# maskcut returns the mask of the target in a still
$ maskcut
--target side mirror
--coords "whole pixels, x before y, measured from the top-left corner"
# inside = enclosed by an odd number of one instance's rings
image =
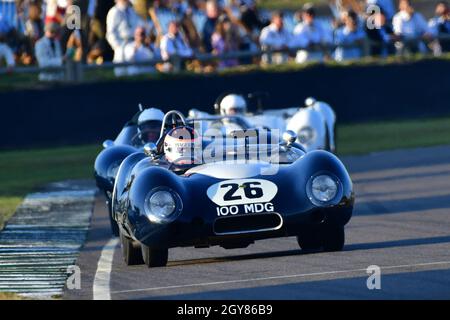
[[[282,136],[282,139],[285,143],[288,146],[295,142],[297,139],[297,135],[294,131],[290,130],[288,130],[284,132]]]
[[[115,143],[111,140],[105,140],[102,145],[103,145],[103,148],[106,148],[104,149],[112,147],[114,144]]]
[[[156,155],[157,151],[157,147],[155,143],[151,142],[147,143],[146,143],[143,148],[144,152],[147,156],[151,156],[152,157]]]

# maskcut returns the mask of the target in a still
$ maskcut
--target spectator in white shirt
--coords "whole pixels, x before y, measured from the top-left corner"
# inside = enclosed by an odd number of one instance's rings
[[[360,28],[357,14],[353,11],[350,11],[343,15],[344,26],[335,31],[335,44],[338,46],[335,51],[334,55],[335,61],[341,61],[361,58],[363,55],[363,50],[362,48],[366,35],[361,26]]]
[[[145,28],[141,26],[136,28],[134,35],[134,42],[130,43],[125,46],[124,53],[124,57],[126,62],[143,62],[151,60],[155,57],[153,53],[145,44],[146,33]],[[127,75],[134,75],[154,72],[155,70],[154,66],[131,66],[127,68]]]
[[[292,40],[290,32],[284,28],[283,14],[280,12],[274,12],[272,15],[271,24],[262,29],[259,40],[261,46],[263,50],[279,50],[288,49],[290,45]],[[264,63],[273,63],[277,64],[281,63],[286,62],[288,58],[288,54],[284,53],[277,53],[273,54],[263,55],[262,59]]]
[[[401,38],[401,42],[396,42],[396,47],[399,52],[408,51],[415,53],[420,52],[425,52],[426,48],[422,40],[428,40],[432,37],[425,19],[420,13],[415,12],[411,4],[410,0],[400,0],[399,5],[399,12],[393,17],[393,29],[395,34]]]
[[[107,24],[106,38],[111,47],[114,51],[114,62],[119,63],[124,61],[124,49],[127,44],[133,41],[134,32],[138,26],[142,23],[129,1],[130,0],[116,0],[116,5],[108,11],[106,26]],[[125,68],[116,68],[115,71],[116,75],[119,76],[127,72]]]
[[[183,58],[187,58],[192,56],[193,52],[185,40],[183,36],[179,31],[179,24],[175,21],[169,22],[168,31],[162,38],[160,44],[161,56],[163,60],[169,60],[175,56]],[[174,67],[169,63],[164,64],[164,70],[167,71],[171,70]]]
[[[310,4],[306,4],[303,8],[301,15],[303,20],[294,29],[292,40],[292,47],[301,47],[305,50],[298,50],[296,57],[296,63],[303,63],[307,61],[323,61],[325,47],[323,46],[331,43],[331,37],[317,21],[315,20],[316,14],[315,8]]]
[[[57,38],[59,30],[59,25],[54,22],[50,22],[45,25],[45,33],[43,37],[36,42],[35,47],[35,55],[39,65],[39,67],[61,67],[63,64],[63,56],[61,46]],[[63,73],[59,71],[47,71],[39,73],[39,80],[44,81],[55,81],[62,80],[63,76]]]

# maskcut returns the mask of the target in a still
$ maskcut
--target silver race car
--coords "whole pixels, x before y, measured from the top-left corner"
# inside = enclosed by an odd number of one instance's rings
[[[240,129],[253,128],[278,129],[281,133],[290,130],[297,134],[297,141],[306,151],[319,150],[325,150],[336,153],[335,131],[336,115],[330,105],[324,102],[315,100],[314,98],[307,98],[305,102],[305,107],[298,107],[279,109],[263,109],[259,106],[258,111],[253,113],[248,113],[247,102],[243,95],[233,94],[219,96],[214,105],[216,115],[220,115],[225,118],[221,121],[219,117],[214,121],[208,121],[216,127],[222,125],[221,129],[224,133]],[[211,119],[212,115],[206,112],[195,109],[191,109],[189,113],[189,119]],[[239,123],[235,120],[231,121],[229,117],[239,117]]]

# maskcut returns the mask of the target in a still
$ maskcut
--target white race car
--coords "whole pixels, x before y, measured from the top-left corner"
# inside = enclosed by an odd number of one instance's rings
[[[309,98],[305,99],[305,107],[298,107],[279,109],[269,109],[253,113],[247,113],[247,104],[243,96],[232,94],[226,96],[215,104],[216,113],[220,113],[223,116],[233,116],[241,119],[241,123],[238,123],[231,118],[226,117],[222,118],[210,114],[196,109],[189,110],[189,119],[207,119],[215,116],[217,120],[213,122],[216,128],[221,127],[220,129],[225,132],[231,132],[235,130],[251,128],[257,128],[278,129],[280,133],[290,129],[297,134],[297,141],[306,151],[319,150],[317,149],[325,150],[336,153],[335,132],[336,115],[330,105],[324,102]],[[244,127],[242,121],[247,124]],[[213,123],[209,120],[208,124]]]

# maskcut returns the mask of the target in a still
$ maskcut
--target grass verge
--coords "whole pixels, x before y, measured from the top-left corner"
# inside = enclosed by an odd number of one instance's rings
[[[317,5],[319,4],[326,5],[328,1],[324,0],[257,0],[258,7],[270,10],[288,10],[286,9],[294,10],[299,9],[306,3],[312,3]]]
[[[45,183],[67,179],[92,178],[94,160],[101,147],[97,145],[86,145],[58,148],[0,152],[0,220],[6,221],[12,214],[25,195]],[[356,155],[379,151],[403,148],[423,147],[450,144],[450,117],[435,119],[375,122],[370,123],[338,125],[338,149],[339,155]]]
[[[0,292],[0,300],[30,300],[29,298],[23,297],[17,294],[13,293],[4,293]]]
[[[338,127],[338,151],[339,155],[357,155],[380,151],[398,149],[404,149],[420,147],[426,147],[450,144],[450,118],[408,120],[366,123],[360,124],[342,125]]]
[[[88,178],[92,177],[94,160],[101,147],[97,145],[87,145],[83,146],[78,146],[59,148],[38,149],[0,152],[0,230],[5,221],[10,217],[22,200],[23,196],[44,184],[54,181],[69,179]]]

